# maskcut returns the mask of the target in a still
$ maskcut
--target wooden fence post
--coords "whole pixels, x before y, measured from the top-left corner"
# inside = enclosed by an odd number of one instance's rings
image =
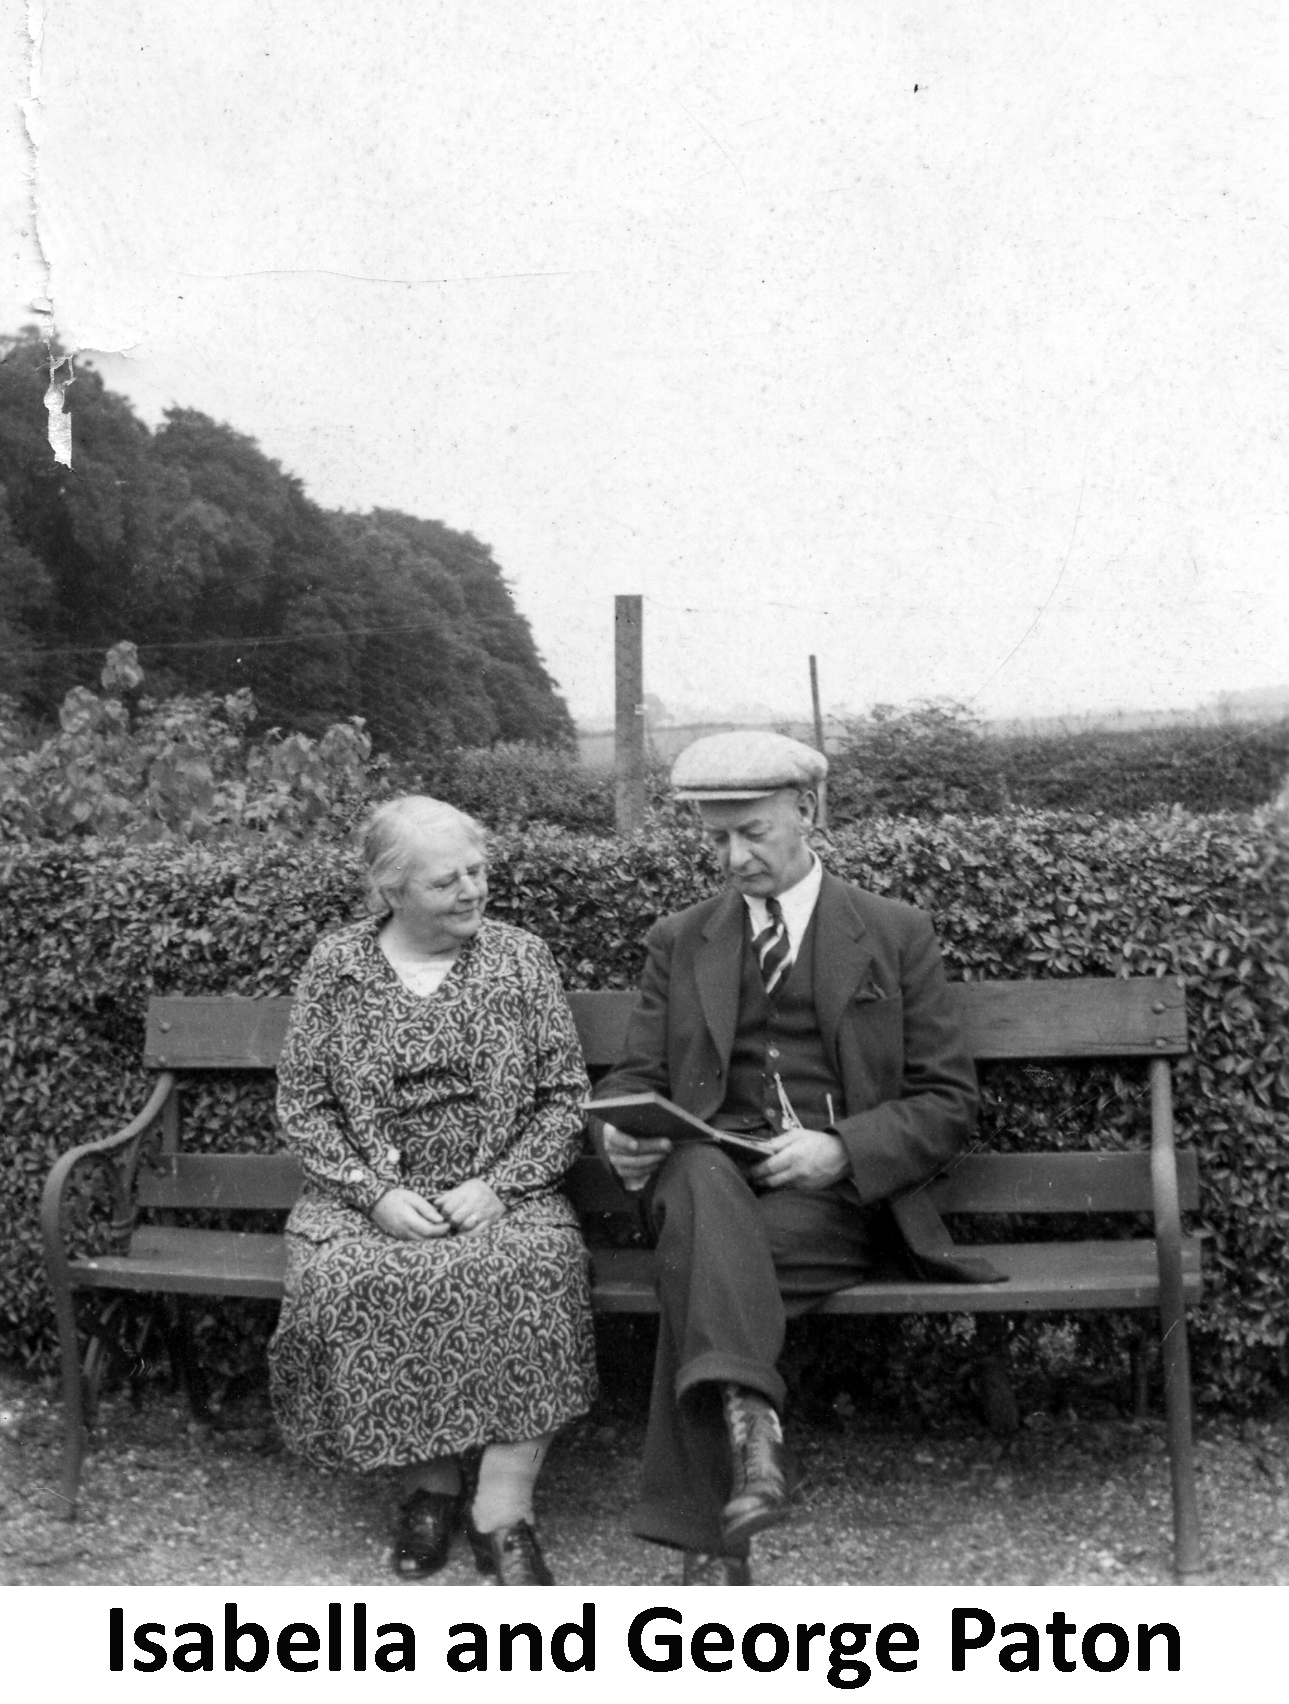
[[[821,753],[825,753],[823,726],[820,704],[816,656],[810,653],[809,665],[816,746]],[[818,792],[817,826],[826,833],[828,828],[827,783],[826,779],[820,783]]]
[[[644,821],[644,723],[642,601],[641,595],[619,595],[615,597],[615,821],[617,834],[625,838],[638,833]]]

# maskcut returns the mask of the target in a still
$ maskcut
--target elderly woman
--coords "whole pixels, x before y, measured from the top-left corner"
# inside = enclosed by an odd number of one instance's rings
[[[434,798],[404,797],[377,809],[366,831],[364,850],[374,919],[340,929],[320,942],[304,969],[279,1067],[279,1112],[286,1139],[302,1160],[306,1184],[288,1223],[286,1295],[270,1354],[274,1402],[288,1446],[323,1467],[405,1470],[392,1554],[396,1573],[422,1577],[444,1566],[456,1525],[464,1523],[479,1569],[506,1585],[552,1584],[532,1520],[534,1482],[555,1429],[588,1409],[596,1390],[585,1254],[574,1215],[558,1185],[578,1149],[586,1080],[577,1036],[549,950],[516,927],[485,920],[486,872],[483,831],[470,818]],[[477,1482],[468,1508],[465,1468],[477,1462]]]

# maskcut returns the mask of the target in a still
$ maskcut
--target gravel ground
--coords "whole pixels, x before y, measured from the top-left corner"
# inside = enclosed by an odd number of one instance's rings
[[[1033,1415],[1013,1438],[1001,1440],[966,1422],[920,1433],[848,1413],[844,1398],[839,1411],[790,1430],[804,1477],[794,1520],[757,1541],[753,1555],[758,1585],[1168,1584],[1171,1505],[1162,1422]],[[326,1476],[285,1455],[260,1392],[210,1426],[194,1423],[181,1401],[153,1390],[136,1411],[125,1394],[106,1399],[85,1468],[80,1518],[68,1524],[56,1515],[61,1422],[56,1388],[0,1369],[0,1583],[387,1586],[387,1527],[394,1501],[393,1477]],[[678,1556],[631,1537],[626,1518],[642,1441],[643,1423],[604,1411],[565,1433],[553,1450],[539,1489],[539,1521],[558,1582],[583,1586],[679,1582]],[[1259,1422],[1205,1421],[1197,1440],[1208,1584],[1289,1585],[1289,1416]],[[477,1579],[461,1539],[446,1570],[427,1584],[466,1585]]]

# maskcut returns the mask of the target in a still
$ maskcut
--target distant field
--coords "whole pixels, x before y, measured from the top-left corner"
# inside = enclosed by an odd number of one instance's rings
[[[998,719],[981,723],[984,734],[999,738],[1087,733],[1097,731],[1122,732],[1185,726],[1207,726],[1229,721],[1245,724],[1271,722],[1289,714],[1289,686],[1230,694],[1210,705],[1177,711],[1122,710],[1046,717]],[[767,717],[756,720],[719,720],[655,724],[646,730],[647,749],[659,761],[670,762],[689,742],[708,734],[749,726],[768,726],[814,745],[814,727],[810,717],[786,715],[782,718]],[[589,769],[611,769],[614,761],[614,729],[600,722],[575,729],[579,762]],[[847,718],[831,714],[824,717],[824,747],[829,754],[839,749],[846,734]]]

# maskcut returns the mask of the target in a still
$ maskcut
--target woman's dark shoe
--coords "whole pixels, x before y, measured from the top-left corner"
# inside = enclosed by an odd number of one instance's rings
[[[420,1578],[439,1571],[447,1561],[453,1535],[460,1523],[464,1498],[462,1494],[446,1494],[421,1488],[413,1492],[399,1507],[392,1558],[393,1571],[405,1578]]]
[[[471,1515],[466,1513],[466,1530],[479,1572],[496,1575],[499,1586],[550,1586],[555,1583],[542,1554],[534,1527],[526,1520],[522,1519],[487,1533],[478,1532]]]

